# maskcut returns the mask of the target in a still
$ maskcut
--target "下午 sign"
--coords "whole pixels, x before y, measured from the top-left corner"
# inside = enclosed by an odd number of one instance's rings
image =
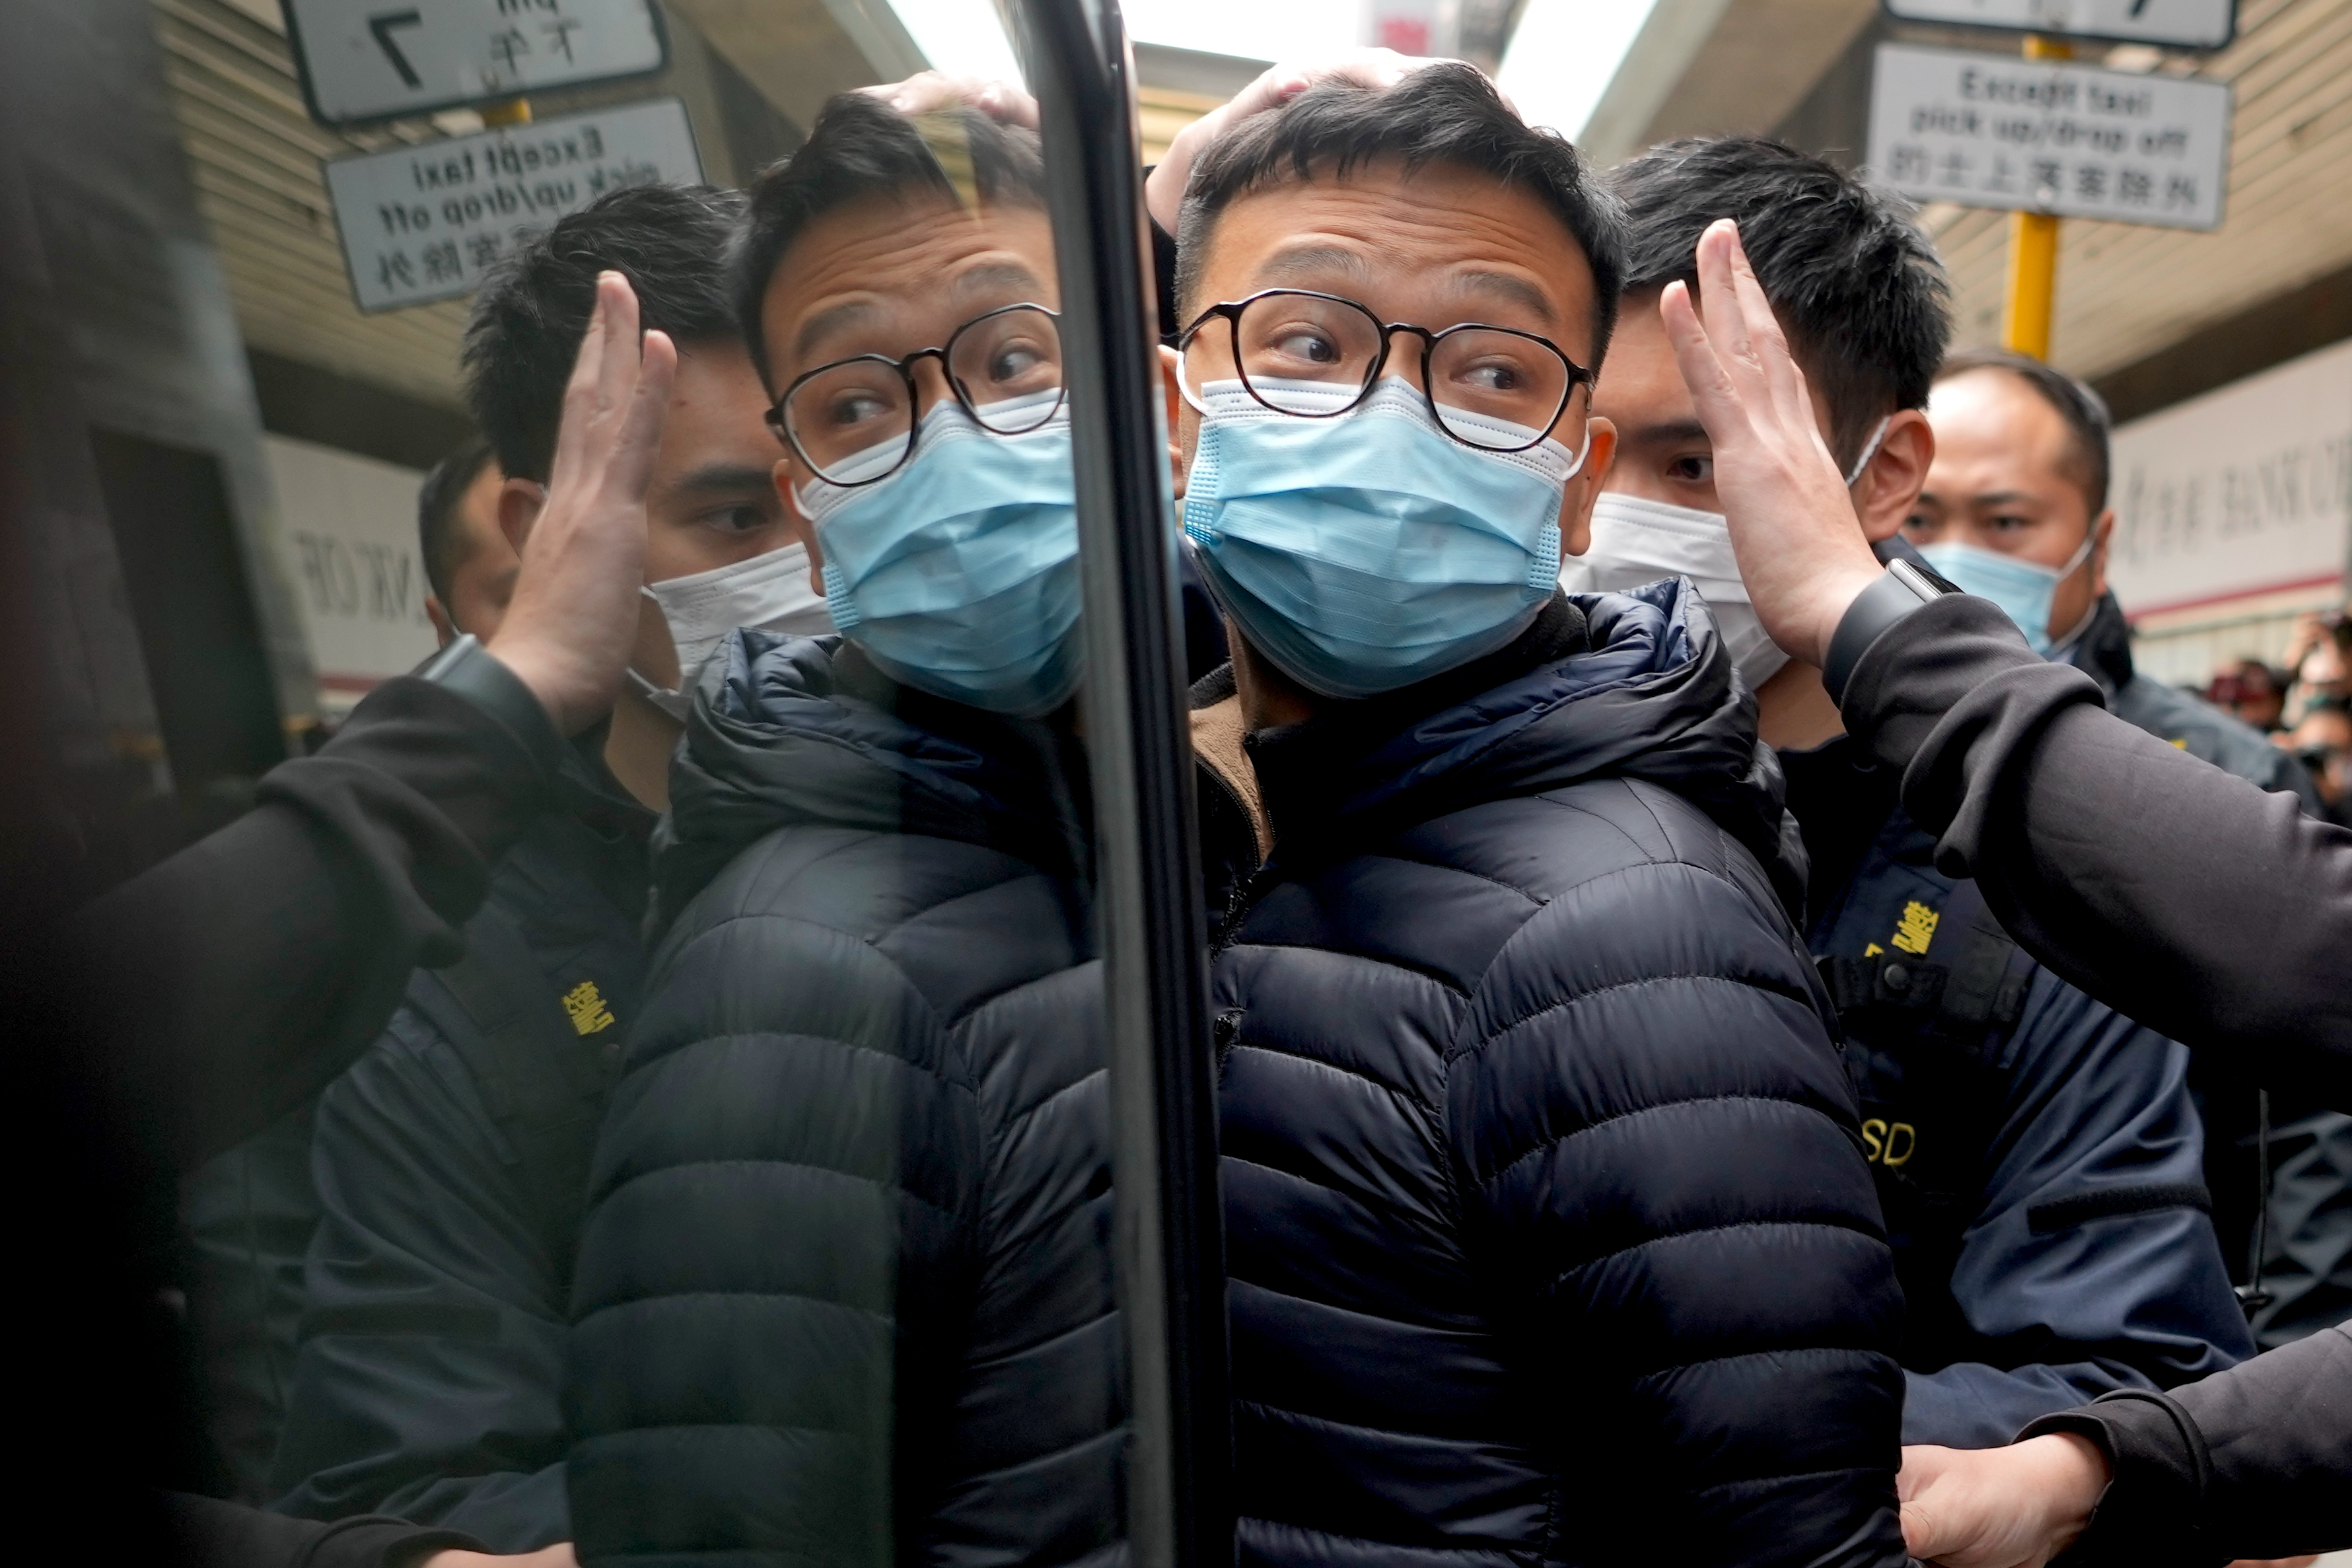
[[[2075,37],[2086,37],[2183,48],[2217,49],[2230,44],[2235,33],[2235,0],[1885,0],[1887,14],[1901,20],[2006,28]]]
[[[2158,75],[2142,75],[1962,51],[1882,44],[1876,51],[1870,122],[1868,163],[1880,181],[1916,199],[2200,230],[2220,226],[2228,167],[2231,92],[2226,85]]]
[[[419,114],[481,100],[650,73],[666,64],[667,45],[652,0],[282,0],[305,96],[313,119],[332,125]]]
[[[609,191],[630,184],[700,182],[701,169],[684,105],[671,97],[328,162],[322,171],[334,205],[356,303],[368,314],[461,296],[471,291],[526,231],[542,228]]]

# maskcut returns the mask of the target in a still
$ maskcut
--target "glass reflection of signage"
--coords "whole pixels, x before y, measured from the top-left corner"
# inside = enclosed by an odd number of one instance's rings
[[[700,165],[683,103],[666,98],[327,162],[323,170],[339,224],[355,299],[362,311],[371,313],[467,295],[528,230],[540,229],[611,190],[631,184],[699,182]]]
[[[314,120],[336,125],[423,114],[436,110],[658,71],[667,61],[667,42],[652,0],[282,0],[307,103]]]

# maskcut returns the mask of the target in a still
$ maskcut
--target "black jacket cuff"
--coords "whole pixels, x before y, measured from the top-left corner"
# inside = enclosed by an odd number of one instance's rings
[[[2154,1391],[2123,1390],[2105,1395],[2091,1405],[2042,1417],[2021,1430],[2017,1440],[2067,1432],[2096,1443],[2110,1461],[2114,1475],[2083,1535],[2061,1560],[2069,1568],[2118,1568],[2152,1563],[2223,1564],[2231,1554],[2214,1548],[2205,1528],[2204,1500],[2212,1468],[2204,1439],[2193,1419],[2170,1397]]]

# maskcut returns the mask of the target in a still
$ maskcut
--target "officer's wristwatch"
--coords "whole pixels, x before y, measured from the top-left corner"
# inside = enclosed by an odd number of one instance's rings
[[[1852,602],[1835,630],[1822,667],[1823,684],[1833,703],[1841,703],[1854,668],[1869,647],[1894,625],[1926,604],[1959,590],[1954,584],[1909,560],[1899,556],[1888,562],[1885,572]]]
[[[551,780],[562,770],[566,747],[543,706],[527,686],[505,664],[486,650],[473,634],[461,635],[415,670],[415,677],[441,686],[462,697],[502,723],[520,741]]]

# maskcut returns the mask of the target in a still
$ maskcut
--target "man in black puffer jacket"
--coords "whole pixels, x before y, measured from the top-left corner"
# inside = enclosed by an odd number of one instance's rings
[[[1094,952],[1083,757],[1071,723],[1077,669],[1075,507],[1060,389],[1052,252],[1036,138],[962,110],[910,119],[868,96],[830,103],[803,149],[756,185],[738,297],[789,454],[778,473],[845,639],[740,633],[706,668],[671,784],[672,817],[656,840],[656,957],[595,1160],[574,1279],[568,1492],[583,1562],[1104,1563],[1124,1551],[1119,1471],[1127,1436],[1110,1258],[1109,1152],[1100,967]]]
[[[1196,166],[1178,241],[1187,329],[1167,363],[1181,395],[1185,530],[1230,620],[1234,668],[1194,697],[1209,821],[1248,824],[1269,852],[1224,910],[1214,971],[1243,1563],[1901,1564],[1895,1503],[1899,1300],[1827,1006],[1791,918],[1804,879],[1771,757],[1756,745],[1753,705],[1702,601],[1681,581],[1623,596],[1559,594],[1559,553],[1580,549],[1614,433],[1586,412],[1622,270],[1619,218],[1564,142],[1527,130],[1467,68],[1434,67],[1384,90],[1321,86],[1225,136]]]

